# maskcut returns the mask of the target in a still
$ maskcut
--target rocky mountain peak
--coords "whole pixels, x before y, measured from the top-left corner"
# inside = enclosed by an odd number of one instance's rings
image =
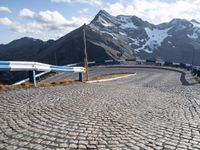
[[[104,10],[100,10],[97,15],[97,16],[102,15],[102,16],[106,16],[110,17],[111,16],[108,12]]]
[[[157,25],[152,24],[146,21],[144,21],[140,18],[136,16],[130,16],[123,15],[113,16],[102,9],[97,15],[93,21],[89,25],[90,27],[97,30],[101,33],[109,36],[115,39],[119,39],[123,41],[132,48],[137,55],[146,59],[151,58],[160,58],[167,61],[182,62],[191,62],[190,58],[186,58],[190,55],[191,49],[199,47],[200,50],[200,42],[199,44],[198,40],[200,36],[200,23],[195,20],[189,21],[185,19],[174,19],[169,22],[164,23]],[[196,54],[200,56],[200,51],[196,50],[199,52]]]

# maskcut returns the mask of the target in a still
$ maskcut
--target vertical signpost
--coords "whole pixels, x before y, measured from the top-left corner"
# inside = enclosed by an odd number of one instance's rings
[[[85,27],[85,23],[83,29],[83,34],[84,48],[84,66],[86,70],[85,71],[85,81],[88,81],[89,76],[88,73],[88,60],[87,51],[86,38]]]

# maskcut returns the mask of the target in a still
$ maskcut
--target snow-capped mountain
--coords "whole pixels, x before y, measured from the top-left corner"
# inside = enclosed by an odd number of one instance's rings
[[[101,10],[92,21],[89,25],[92,28],[115,39],[120,39],[122,40],[133,49],[134,53],[139,56],[146,59],[161,59],[166,61],[184,63],[190,63],[200,64],[200,23],[195,20],[188,21],[184,19],[174,19],[168,23],[164,23],[157,25],[152,24],[139,18],[135,16],[126,16],[122,15],[116,16],[112,16],[105,11]]]
[[[194,20],[189,21],[182,19],[174,19],[170,22],[157,25],[152,24],[135,16],[128,16],[120,15],[115,17],[104,11],[100,11],[89,25],[83,26],[67,34],[59,39],[54,41],[50,40],[46,42],[30,38],[24,38],[12,41],[11,43],[0,45],[0,60],[15,60],[36,61],[51,64],[64,65],[83,61],[83,28],[86,32],[87,48],[89,61],[100,61],[108,59],[120,60],[121,59],[135,59],[135,55],[145,59],[156,60],[161,60],[169,62],[174,62],[192,64],[200,65],[200,23]],[[0,74],[0,83],[10,84],[16,81],[18,81],[26,77],[27,73],[5,72]]]

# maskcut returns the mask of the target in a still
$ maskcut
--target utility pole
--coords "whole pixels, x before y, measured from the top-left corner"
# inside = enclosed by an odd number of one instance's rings
[[[85,28],[85,24],[84,23],[83,30],[83,34],[84,48],[84,66],[86,70],[85,73],[85,81],[88,81],[89,77],[88,72],[88,58],[87,51],[86,38]]]

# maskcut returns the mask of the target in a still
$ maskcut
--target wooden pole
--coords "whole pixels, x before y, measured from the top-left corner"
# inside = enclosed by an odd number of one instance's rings
[[[85,26],[84,24],[83,30],[83,34],[84,48],[84,66],[86,70],[85,73],[85,81],[88,81],[89,77],[88,72],[88,59],[87,50],[86,39]]]

